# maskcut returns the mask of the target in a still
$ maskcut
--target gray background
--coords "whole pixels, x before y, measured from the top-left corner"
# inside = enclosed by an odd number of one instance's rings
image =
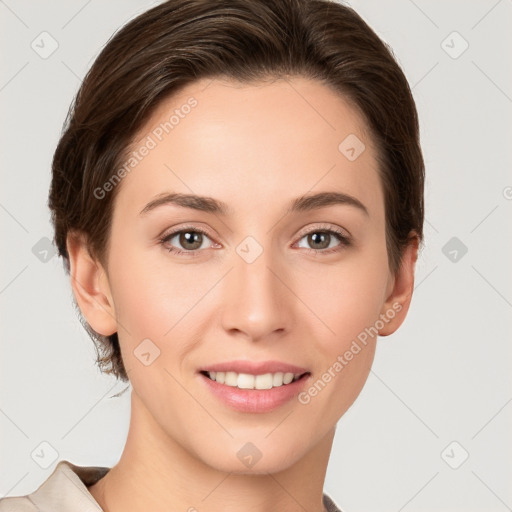
[[[511,155],[512,65],[510,60],[512,0],[392,0],[352,0],[351,4],[393,49],[413,89],[421,121],[421,137],[427,169],[425,247],[418,261],[416,287],[409,315],[397,334],[379,340],[374,366],[364,390],[352,408],[340,419],[324,488],[344,511],[512,511],[512,402],[511,369],[512,255],[511,230],[512,196]],[[94,349],[71,305],[71,290],[60,261],[48,241],[53,235],[46,206],[51,159],[69,105],[87,69],[111,34],[129,19],[156,3],[140,0],[26,1],[0,0],[0,43],[1,167],[0,218],[2,233],[0,283],[1,340],[0,403],[0,496],[29,493],[52,473],[57,460],[66,459],[80,465],[115,465],[123,449],[129,421],[129,391],[113,399],[127,385],[100,374],[94,364]],[[52,50],[52,38],[59,47],[44,59],[40,52]]]

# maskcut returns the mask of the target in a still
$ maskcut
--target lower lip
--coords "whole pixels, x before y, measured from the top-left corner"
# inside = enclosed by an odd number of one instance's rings
[[[237,411],[249,413],[260,413],[269,412],[283,405],[293,399],[301,390],[305,385],[311,374],[306,374],[299,379],[289,384],[265,390],[249,389],[241,389],[237,387],[228,386],[217,382],[200,373],[199,375],[211,391],[227,405]]]

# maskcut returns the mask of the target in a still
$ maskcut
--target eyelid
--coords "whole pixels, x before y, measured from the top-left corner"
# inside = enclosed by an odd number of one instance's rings
[[[215,236],[211,234],[209,230],[199,225],[194,225],[186,224],[184,225],[176,226],[172,228],[164,230],[157,238],[161,240],[161,239],[169,237],[180,233],[184,231],[190,231],[199,232],[207,236],[211,239],[215,239]]]
[[[313,227],[303,228],[297,236],[296,241],[311,233],[323,231],[333,231],[340,235],[340,236],[348,241],[352,242],[353,238],[349,231],[338,226],[331,224],[321,223]]]

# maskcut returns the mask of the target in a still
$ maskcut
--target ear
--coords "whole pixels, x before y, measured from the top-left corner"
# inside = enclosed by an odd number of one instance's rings
[[[79,307],[88,324],[99,334],[109,336],[117,331],[116,315],[107,274],[101,264],[91,256],[86,241],[86,237],[80,233],[73,232],[68,234],[66,243],[70,262],[70,276],[73,293]]]
[[[395,332],[405,319],[410,305],[414,288],[414,272],[418,254],[419,238],[413,231],[409,243],[403,252],[401,265],[395,276],[390,274],[386,295],[387,298],[382,307],[380,318],[384,320],[384,325],[382,329],[379,329],[379,336],[387,336]]]

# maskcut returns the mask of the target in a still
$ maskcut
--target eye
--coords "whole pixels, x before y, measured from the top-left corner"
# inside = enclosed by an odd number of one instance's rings
[[[160,243],[170,252],[177,254],[183,254],[189,256],[195,256],[199,250],[207,248],[204,245],[205,240],[209,239],[208,234],[203,230],[195,227],[193,228],[184,228],[167,234],[162,238],[160,239]],[[178,247],[172,244],[173,240]]]
[[[345,234],[340,230],[331,228],[327,229],[321,228],[316,229],[308,232],[299,239],[298,246],[314,253],[328,253],[328,254],[342,250],[343,248],[351,245],[351,240],[349,236]],[[306,246],[301,245],[301,241],[305,239]]]
[[[301,236],[297,243],[299,247],[315,254],[328,254],[340,251],[344,248],[352,244],[351,237],[340,230],[332,227],[327,228],[321,227],[310,231]],[[219,245],[212,242],[211,246],[205,245],[206,240],[211,240],[207,232],[202,229],[196,227],[190,228],[183,228],[167,234],[158,241],[164,246],[167,251],[178,255],[191,256],[197,256],[200,250]],[[302,240],[311,247],[301,245]]]

